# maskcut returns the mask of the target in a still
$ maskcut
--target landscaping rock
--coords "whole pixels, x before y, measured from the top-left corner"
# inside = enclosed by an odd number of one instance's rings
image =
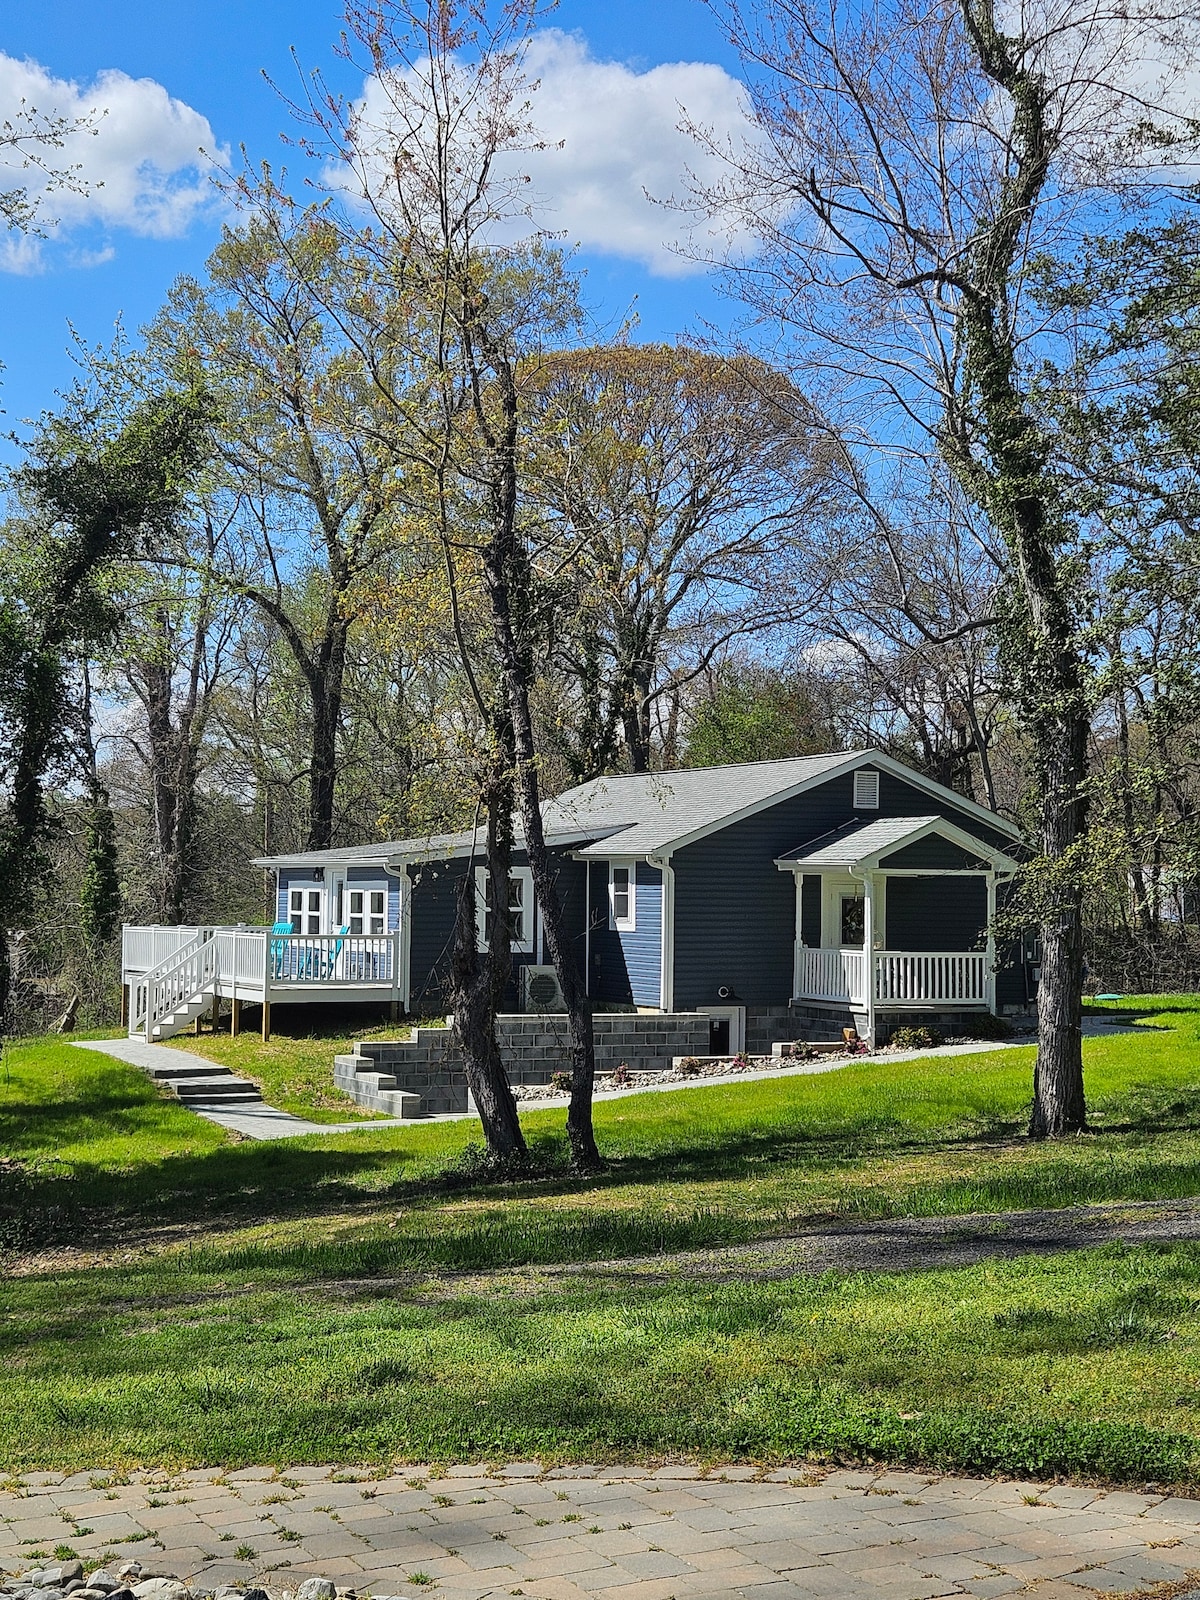
[[[321,1578],[310,1578],[301,1583],[296,1593],[296,1600],[336,1600],[336,1587],[331,1581]]]
[[[119,1580],[104,1568],[100,1568],[88,1576],[88,1589],[106,1592],[116,1590],[120,1585]]]

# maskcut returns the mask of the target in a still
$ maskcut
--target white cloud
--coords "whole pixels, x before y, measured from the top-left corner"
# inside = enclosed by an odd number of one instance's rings
[[[86,227],[125,230],[142,237],[173,238],[184,235],[197,215],[213,207],[217,198],[210,180],[211,158],[226,159],[206,118],[151,79],[134,79],[117,70],[104,70],[88,85],[54,77],[35,61],[16,59],[0,52],[0,121],[19,118],[22,102],[45,116],[90,120],[91,129],[69,132],[63,149],[45,151],[47,162],[58,167],[75,167],[83,194],[61,187],[48,192],[46,178],[34,167],[24,168],[19,151],[0,151],[0,190],[24,186],[38,207],[40,228],[53,239]],[[34,273],[45,264],[41,242],[11,235],[0,241],[0,270]],[[111,246],[76,250],[70,258],[74,265],[92,265],[109,257]]]
[[[720,160],[701,148],[681,126],[685,121],[709,129],[718,142],[743,140],[752,136],[741,85],[717,64],[702,62],[663,64],[640,73],[619,62],[595,60],[581,38],[546,29],[535,38],[526,65],[540,86],[533,97],[532,119],[550,148],[523,158],[538,197],[543,225],[564,232],[567,242],[639,260],[659,275],[677,275],[696,270],[697,263],[680,255],[678,247],[703,253],[707,244],[737,247],[727,229],[700,223],[663,203],[687,198],[690,171],[701,185],[722,176]]]
[[[720,158],[700,146],[683,124],[704,128],[718,148],[754,138],[741,85],[719,65],[700,61],[664,64],[640,72],[621,62],[596,60],[582,37],[547,28],[534,36],[523,64],[527,78],[538,84],[531,96],[530,119],[544,148],[503,158],[497,165],[498,180],[527,174],[531,184],[522,197],[532,208],[532,225],[588,250],[638,260],[659,276],[678,276],[705,269],[701,258],[710,250],[719,257],[750,244],[733,221],[705,221],[672,206],[670,201],[686,202],[693,180],[701,188],[724,175]],[[387,144],[380,131],[388,120],[386,97],[374,79],[364,87],[362,145]],[[502,231],[511,238],[530,227],[511,222]],[[388,172],[386,159],[379,169],[380,178]]]

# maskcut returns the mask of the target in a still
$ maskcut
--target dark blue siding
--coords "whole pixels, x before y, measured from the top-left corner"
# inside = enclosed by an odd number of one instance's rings
[[[608,866],[606,861],[590,862],[589,886],[590,930],[590,951],[589,994],[593,1000],[621,1004],[633,1004],[633,988],[620,936],[609,927]]]
[[[718,1002],[718,987],[731,987],[739,1001],[750,1004],[784,1004],[790,998],[795,930],[794,879],[774,866],[775,859],[858,817],[940,815],[998,847],[1012,849],[1011,838],[961,811],[952,801],[916,788],[890,773],[881,772],[879,810],[857,811],[853,804],[853,774],[847,773],[791,799],[786,800],[677,851],[675,855],[675,1005],[682,1010]]]
[[[802,878],[801,903],[801,936],[805,945],[816,948],[821,945],[822,921],[822,880],[819,874],[805,874]]]
[[[413,882],[410,945],[410,1012],[440,1013],[448,1006],[448,981],[458,892],[467,866],[461,861],[432,863],[409,869]],[[568,929],[572,932],[579,969],[582,974],[585,938],[584,895],[584,864],[556,855],[557,884]],[[520,968],[539,962],[539,944],[538,940],[532,953],[513,953],[513,974],[502,1001],[502,1009],[517,1010],[520,1004]],[[525,852],[513,851],[513,867],[527,865]],[[471,864],[472,873],[480,861]]]
[[[986,884],[983,877],[965,876],[889,877],[886,889],[886,944],[888,949],[899,951],[973,951],[983,949],[986,939]]]
[[[947,871],[966,870],[988,865],[983,858],[968,851],[952,841],[936,835],[929,835],[879,860],[882,869],[931,869]]]

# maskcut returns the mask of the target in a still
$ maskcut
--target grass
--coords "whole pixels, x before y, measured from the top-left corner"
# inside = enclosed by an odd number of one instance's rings
[[[600,1102],[596,1129],[610,1169],[592,1182],[561,1169],[562,1112],[540,1111],[524,1119],[546,1176],[500,1187],[474,1184],[462,1152],[475,1133],[469,1122],[373,1130],[264,1145],[234,1144],[119,1063],[51,1040],[12,1048],[0,1076],[0,1148],[17,1163],[0,1167],[0,1247],[54,1249],[68,1240],[93,1250],[92,1263],[74,1268],[14,1252],[0,1310],[0,1464],[14,1468],[530,1457],[608,1459],[662,1455],[771,1460],[828,1454],[1022,1473],[1072,1472],[1128,1481],[1197,1482],[1200,1471],[1200,1245],[1111,1249],[922,1273],[830,1275],[781,1283],[670,1278],[540,1277],[520,1269],[745,1241],[821,1219],[946,1213],[1200,1194],[1200,997],[1150,1001],[1144,1027],[1086,1045],[1093,1134],[1042,1147],[1023,1139],[1032,1052],[1026,1048],[904,1063],[862,1061],[830,1074]]]
[[[175,1047],[220,1064],[256,1083],[269,1104],[316,1122],[341,1122],[378,1119],[377,1113],[363,1111],[350,1097],[334,1087],[332,1076],[333,1056],[351,1051],[353,1041],[343,1032],[290,1037],[277,1032],[265,1044],[257,1034],[248,1031],[233,1037],[227,1032],[204,1032],[198,1036],[185,1033],[168,1042]],[[390,1024],[355,1031],[354,1038],[403,1038],[408,1031],[404,1025]]]

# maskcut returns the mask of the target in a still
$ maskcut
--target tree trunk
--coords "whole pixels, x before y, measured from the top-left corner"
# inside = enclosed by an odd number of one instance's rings
[[[1034,1100],[1029,1130],[1033,1138],[1059,1137],[1086,1128],[1081,1038],[1083,965],[1082,891],[1075,873],[1052,882],[1040,925],[1042,958],[1038,997],[1039,1043],[1034,1068]],[[1064,718],[1056,730],[1043,730],[1041,760],[1043,789],[1042,850],[1047,861],[1066,862],[1083,831],[1086,810],[1081,790],[1086,767],[1087,719],[1080,714]]]
[[[327,619],[325,635],[306,672],[310,693],[313,719],[310,758],[308,850],[327,849],[333,844],[335,799],[337,774],[337,744],[344,688],[348,624],[335,609]]]
[[[534,893],[551,957],[567,1009],[571,1057],[571,1085],[567,1130],[573,1166],[582,1171],[596,1170],[601,1164],[593,1129],[594,1043],[591,1008],[567,933],[542,825],[536,749],[530,705],[532,654],[528,632],[519,628],[527,613],[533,575],[517,534],[517,392],[511,365],[492,348],[491,352],[503,402],[503,427],[493,436],[492,531],[483,564],[511,734],[515,778]],[[503,902],[507,906],[507,874]]]
[[[490,1153],[503,1161],[526,1157],[527,1152],[514,1098],[501,1060],[496,1031],[496,1016],[511,970],[511,942],[507,912],[512,843],[512,786],[506,772],[493,772],[487,795],[487,859],[494,918],[488,950],[482,957],[478,947],[474,856],[469,857],[457,904],[451,975],[451,996],[454,1036]],[[508,766],[503,752],[497,760]]]

